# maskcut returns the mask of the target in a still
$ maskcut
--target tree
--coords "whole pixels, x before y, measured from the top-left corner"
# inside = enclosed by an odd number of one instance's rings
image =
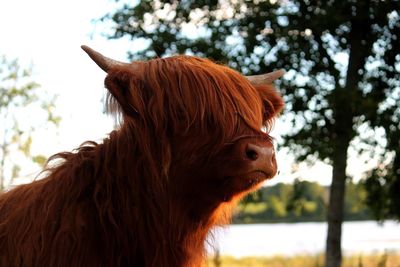
[[[318,219],[325,218],[326,214],[326,195],[325,193],[326,189],[321,186],[317,183],[313,182],[303,181],[296,179],[293,184],[293,190],[290,196],[287,207],[289,211],[291,211],[295,214],[303,217],[308,218]]]
[[[380,164],[369,172],[364,183],[368,193],[367,198],[367,204],[371,209],[376,219],[381,221],[385,219],[395,219],[400,220],[400,132],[400,89],[398,75],[395,77],[388,77],[389,82],[395,83],[394,90],[389,94],[387,103],[380,112],[380,116],[373,122],[376,127],[381,127],[385,130],[386,138],[385,151],[381,155]],[[399,49],[397,46],[397,50],[387,50],[382,56],[385,62],[393,60],[397,60],[395,64],[397,64],[397,73],[399,73]],[[397,28],[397,34],[392,37],[400,38],[400,33],[399,28]],[[385,68],[386,66],[380,67]]]
[[[294,183],[288,184],[279,183],[275,185],[263,187],[252,194],[247,196],[239,205],[236,215],[233,219],[233,223],[257,223],[280,222],[320,221],[323,221],[326,217],[327,202],[329,187],[323,186],[316,182],[303,181],[296,179]],[[346,192],[344,210],[344,220],[369,220],[373,219],[370,211],[365,204],[366,192],[363,182],[355,183],[349,180],[346,183]]]
[[[59,121],[59,117],[54,114],[54,97],[50,98],[41,93],[42,100],[38,98],[39,92],[39,85],[31,80],[31,68],[23,69],[19,64],[17,60],[8,61],[4,55],[0,60],[0,162],[0,192],[18,176],[20,171],[20,165],[16,163],[16,157],[19,161],[28,160],[32,160],[35,164],[44,165],[46,158],[42,155],[32,155],[31,151],[32,137],[34,131],[41,125],[34,119],[26,117],[30,112],[34,112],[35,116],[57,125]]]
[[[267,72],[277,68],[290,70],[282,84],[281,89],[287,104],[287,119],[292,125],[292,131],[285,135],[284,145],[289,147],[299,160],[321,160],[332,165],[332,180],[327,218],[328,222],[328,233],[326,253],[326,267],[336,267],[341,265],[341,226],[343,219],[347,161],[349,148],[356,141],[363,141],[361,129],[372,129],[386,126],[387,139],[392,141],[391,130],[400,115],[392,110],[398,103],[400,96],[392,93],[398,91],[400,79],[399,73],[400,61],[398,40],[400,36],[399,1],[354,1],[350,0],[308,1],[293,0],[285,1],[185,1],[142,1],[134,7],[123,3],[117,10],[102,18],[114,22],[115,30],[111,38],[127,37],[144,39],[149,46],[144,50],[130,55],[132,59],[145,58],[181,53],[201,55],[225,63],[245,74],[255,74]],[[398,142],[398,138],[386,148],[393,148]],[[362,154],[357,145],[351,148]]]
[[[352,182],[354,181],[349,180],[346,184],[346,194],[345,201],[344,216],[345,220],[360,220],[373,219],[371,211],[367,206],[366,199],[367,193],[365,188],[363,182],[357,183]]]
[[[394,126],[386,130],[389,136],[396,136],[396,139],[388,142],[389,143],[397,144],[397,148],[392,148],[388,144],[388,153],[390,150],[393,154],[393,159],[389,162],[384,162],[369,172],[368,176],[364,183],[365,188],[368,192],[367,199],[367,204],[371,209],[376,220],[382,221],[386,219],[395,219],[400,220],[400,197],[399,193],[400,187],[400,143],[399,145],[400,135],[399,126]],[[396,105],[400,106],[400,102]]]

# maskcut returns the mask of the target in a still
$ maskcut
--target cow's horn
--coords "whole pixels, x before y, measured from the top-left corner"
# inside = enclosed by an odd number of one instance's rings
[[[124,63],[107,57],[87,46],[86,45],[82,45],[81,47],[89,56],[100,68],[106,72],[107,72],[111,69],[118,66],[124,66],[129,65],[128,63]]]
[[[251,76],[246,76],[246,77],[252,84],[257,85],[266,84],[270,84],[274,82],[277,79],[281,77],[285,74],[285,70],[281,69],[279,70],[264,74]]]

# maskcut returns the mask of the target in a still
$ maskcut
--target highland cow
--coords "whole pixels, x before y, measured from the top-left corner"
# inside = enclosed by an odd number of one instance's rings
[[[44,178],[3,193],[0,197],[0,266],[9,267],[107,267],[130,266],[175,267],[197,267],[204,263],[206,237],[212,227],[229,223],[232,208],[245,195],[259,187],[262,182],[273,177],[278,172],[272,140],[268,133],[273,120],[283,107],[283,100],[271,84],[284,73],[279,71],[263,75],[246,77],[229,68],[198,57],[188,56],[176,56],[143,62],[121,63],[106,57],[86,46],[81,46],[106,73],[105,86],[108,90],[107,107],[120,118],[120,124],[102,143],[86,142],[73,152],[64,152],[52,156],[43,174]]]

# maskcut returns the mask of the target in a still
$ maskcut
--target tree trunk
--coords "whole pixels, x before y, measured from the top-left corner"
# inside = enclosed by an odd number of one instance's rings
[[[371,23],[368,13],[369,2],[360,1],[355,3],[358,12],[361,16],[355,16],[351,21],[351,29],[348,36],[349,48],[349,58],[348,67],[346,75],[346,83],[344,88],[337,88],[335,97],[334,110],[336,125],[335,123],[334,141],[332,145],[334,146],[334,152],[332,158],[332,182],[330,190],[329,205],[327,213],[328,228],[325,265],[327,267],[340,267],[342,259],[341,244],[342,223],[343,221],[346,176],[347,158],[347,152],[350,142],[355,135],[353,128],[353,120],[356,116],[354,104],[359,96],[357,93],[360,89],[357,84],[361,79],[361,73],[358,71],[363,68],[366,61],[366,55],[368,55],[373,43],[372,39],[368,36]]]
[[[328,228],[326,248],[326,260],[325,267],[340,267],[342,259],[341,246],[341,238],[344,209],[345,186],[346,178],[347,155],[348,143],[342,143],[337,149],[333,163],[332,181],[330,190],[329,204],[327,218],[328,224]]]

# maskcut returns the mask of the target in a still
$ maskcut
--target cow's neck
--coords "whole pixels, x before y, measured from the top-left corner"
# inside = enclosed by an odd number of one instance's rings
[[[168,230],[171,234],[171,239],[166,242],[169,248],[166,248],[165,253],[171,253],[170,249],[174,249],[173,253],[177,256],[177,262],[170,266],[195,267],[202,266],[205,260],[206,253],[205,248],[205,243],[210,230],[212,226],[211,220],[200,220],[192,221],[187,217],[185,223],[180,222],[174,223],[176,224],[165,225]],[[182,219],[187,214],[182,214],[181,221]]]
[[[108,173],[116,173],[115,180],[111,184],[109,180],[102,181],[107,184],[102,188],[116,187],[110,191],[122,195],[114,198],[118,199],[127,193],[132,202],[132,210],[125,210],[117,220],[121,224],[118,229],[125,229],[130,232],[125,234],[136,244],[128,245],[126,256],[132,258],[131,262],[138,258],[144,260],[146,266],[164,266],[197,267],[203,265],[205,257],[205,243],[209,230],[215,223],[213,216],[213,209],[195,218],[186,210],[179,208],[182,203],[173,203],[168,193],[164,192],[160,189],[156,189],[157,195],[150,190],[158,185],[146,184],[152,179],[142,179],[151,173],[147,173],[142,177],[131,177],[139,174],[132,172],[132,168],[136,168],[137,155],[131,153],[139,147],[134,144],[128,150],[119,150],[126,147],[126,141],[118,139],[125,138],[117,131],[110,134],[110,137],[101,144],[102,156],[106,160],[104,168],[107,168]],[[113,203],[115,210],[123,210],[119,203]],[[123,233],[118,233],[118,238],[123,239]],[[146,171],[145,166],[139,168]],[[128,252],[134,248],[133,252]]]

